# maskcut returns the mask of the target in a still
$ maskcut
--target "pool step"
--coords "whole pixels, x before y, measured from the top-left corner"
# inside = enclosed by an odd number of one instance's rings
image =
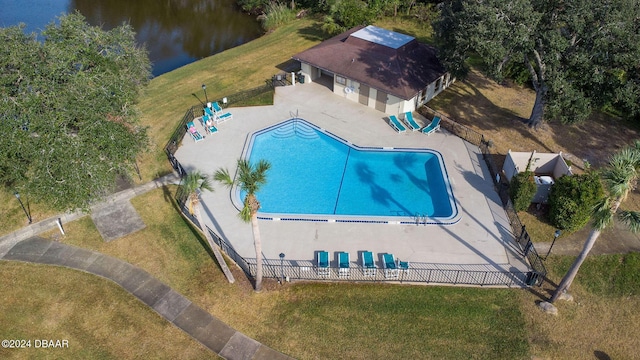
[[[272,134],[273,137],[278,138],[287,138],[296,136],[301,138],[308,139],[315,139],[320,137],[316,130],[303,123],[293,121],[277,128]]]

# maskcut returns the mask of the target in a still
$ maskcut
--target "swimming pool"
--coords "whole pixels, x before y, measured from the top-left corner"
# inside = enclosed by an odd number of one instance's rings
[[[269,161],[272,165],[267,176],[267,182],[257,195],[261,204],[260,217],[264,218],[288,220],[391,222],[398,223],[452,223],[458,212],[441,154],[436,151],[427,149],[372,148],[359,147],[302,119],[291,119],[254,133],[245,152],[252,163],[262,159]],[[238,192],[236,201],[240,204],[244,195]]]

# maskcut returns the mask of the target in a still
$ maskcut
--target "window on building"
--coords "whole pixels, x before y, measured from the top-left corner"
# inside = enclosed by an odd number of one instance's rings
[[[338,75],[336,75],[336,83],[343,85],[346,85],[346,78]]]

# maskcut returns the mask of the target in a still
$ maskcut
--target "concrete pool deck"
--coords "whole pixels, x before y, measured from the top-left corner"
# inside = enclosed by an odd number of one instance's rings
[[[452,225],[402,225],[260,220],[260,230],[263,242],[263,256],[267,259],[278,259],[279,253],[285,253],[285,261],[296,260],[313,261],[316,250],[330,251],[333,264],[336,251],[350,252],[352,262],[356,262],[359,252],[366,250],[379,254],[392,253],[399,259],[413,262],[471,266],[489,270],[515,270],[526,271],[527,265],[523,262],[506,216],[480,152],[476,147],[443,130],[427,136],[419,132],[396,133],[389,125],[385,113],[345,99],[333,93],[323,85],[312,83],[276,88],[273,106],[229,108],[234,118],[218,125],[218,132],[196,143],[189,136],[185,137],[175,156],[187,172],[198,170],[211,176],[220,166],[229,169],[231,176],[235,174],[237,159],[242,157],[251,133],[294,117],[302,118],[358,146],[417,148],[430,148],[442,154],[459,212],[459,221]],[[215,191],[202,193],[205,224],[234,247],[239,254],[246,258],[255,258],[251,226],[241,221],[231,199],[231,190],[214,183]],[[422,125],[429,122],[417,116],[416,121]],[[197,124],[199,130],[205,134],[201,124]]]

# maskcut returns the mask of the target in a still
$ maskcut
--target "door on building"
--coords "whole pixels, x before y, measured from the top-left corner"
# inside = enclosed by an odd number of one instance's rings
[[[359,103],[360,103],[364,105],[368,105],[369,99],[370,87],[362,84],[360,84],[359,91]]]
[[[382,112],[386,112],[387,95],[388,94],[384,92],[379,90],[377,92],[376,100],[375,109]]]

